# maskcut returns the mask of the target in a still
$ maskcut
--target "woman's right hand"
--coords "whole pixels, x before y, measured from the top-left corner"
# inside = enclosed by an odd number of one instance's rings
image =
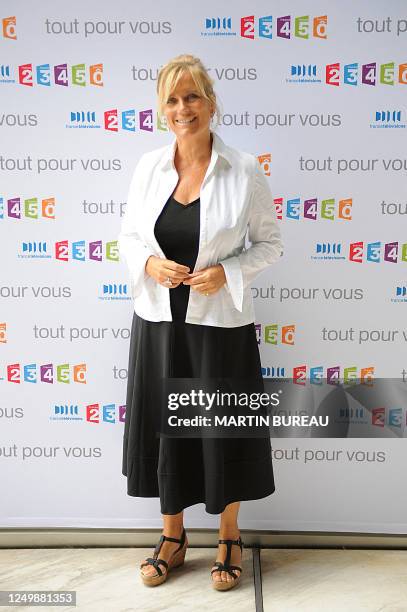
[[[151,255],[146,262],[145,271],[161,285],[170,289],[178,287],[189,275],[190,268],[181,264],[179,264],[174,261],[152,255]],[[168,277],[172,282],[171,286],[168,283]]]

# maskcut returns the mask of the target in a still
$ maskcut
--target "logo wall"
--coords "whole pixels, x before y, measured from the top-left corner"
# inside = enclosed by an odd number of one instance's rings
[[[16,489],[12,499],[18,500],[27,464],[43,501],[33,509],[11,506],[0,510],[2,526],[72,526],[85,524],[121,526],[126,516],[129,525],[154,526],[152,500],[142,499],[130,512],[121,470],[121,447],[125,414],[128,353],[133,309],[128,272],[119,255],[117,241],[134,166],[143,153],[172,142],[174,138],[158,109],[155,90],[158,71],[171,57],[193,48],[213,77],[222,115],[218,132],[226,143],[255,155],[273,194],[270,202],[282,232],[284,251],[282,258],[253,282],[256,333],[264,378],[290,379],[294,386],[308,383],[316,394],[322,380],[332,387],[340,381],[350,388],[357,381],[368,385],[374,379],[399,379],[407,390],[407,156],[405,144],[407,76],[407,22],[402,0],[393,3],[390,17],[379,1],[374,0],[362,10],[343,10],[339,5],[323,15],[312,0],[298,12],[293,3],[284,11],[244,11],[212,3],[191,15],[189,4],[182,0],[167,17],[147,8],[105,18],[96,11],[92,18],[79,2],[62,15],[48,13],[48,3],[42,0],[21,13],[7,0],[0,16],[0,136],[2,144],[0,155],[0,467],[3,490]],[[319,500],[319,511],[301,505],[301,511],[271,515],[267,499],[259,513],[270,528],[335,530],[364,531],[356,516],[325,512],[330,489],[338,495],[355,468],[351,460],[329,464],[327,452],[339,446],[336,438],[320,440],[321,461],[290,461],[285,450],[318,446],[316,440],[273,439],[278,496],[280,455],[292,479],[311,480]],[[382,401],[375,406],[339,406],[336,419],[375,424],[378,438],[363,441],[349,437],[345,445],[364,457],[379,449],[381,477],[391,480],[405,454],[383,430],[398,439],[407,437],[406,406]],[[360,498],[351,500],[382,532],[393,530],[383,507],[362,494],[370,476],[368,460],[359,462],[357,476]],[[104,500],[87,498],[86,484],[104,479]],[[62,471],[66,489],[57,500],[52,494]],[[190,516],[202,521],[202,506],[194,506]],[[78,504],[71,495],[80,484],[83,500]],[[394,522],[407,528],[404,518],[393,516]],[[292,490],[291,506],[299,508]]]

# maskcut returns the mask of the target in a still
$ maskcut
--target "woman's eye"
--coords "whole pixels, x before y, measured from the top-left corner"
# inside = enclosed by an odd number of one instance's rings
[[[189,99],[195,99],[199,97],[197,94],[190,94],[186,97]],[[167,102],[167,104],[171,104],[176,103],[176,99],[174,98],[169,98]]]

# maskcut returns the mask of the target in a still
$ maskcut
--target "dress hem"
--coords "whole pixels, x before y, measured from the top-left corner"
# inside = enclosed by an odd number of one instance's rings
[[[238,499],[232,499],[227,501],[224,506],[221,510],[216,510],[210,509],[206,504],[205,500],[200,499],[187,504],[180,509],[172,512],[164,512],[161,507],[161,514],[172,515],[178,514],[181,512],[190,507],[200,503],[205,504],[205,511],[206,513],[215,515],[220,514],[225,510],[226,506],[232,503],[246,501],[253,501],[265,498],[274,493],[276,489],[274,485],[273,488],[268,492],[259,496],[253,497],[241,497]],[[158,495],[138,495],[128,492],[127,493],[130,497],[149,498],[158,498]]]

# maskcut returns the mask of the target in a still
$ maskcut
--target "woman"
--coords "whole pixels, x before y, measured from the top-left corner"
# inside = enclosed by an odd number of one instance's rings
[[[261,368],[254,324],[254,312],[250,284],[257,274],[279,259],[282,252],[281,240],[269,187],[256,158],[226,145],[211,128],[212,119],[219,111],[212,81],[200,60],[190,55],[181,55],[168,62],[159,72],[157,86],[160,113],[166,117],[168,127],[176,136],[174,143],[142,155],[134,173],[119,241],[120,252],[130,269],[134,309],[130,347],[123,452],[123,473],[127,478],[127,494],[140,497],[159,497],[163,519],[163,533],[152,557],[140,565],[142,581],[150,586],[164,583],[170,569],[183,563],[187,545],[183,521],[183,509],[197,503],[205,503],[207,512],[221,515],[217,558],[211,573],[214,588],[225,590],[234,587],[240,580],[242,545],[237,520],[240,501],[266,497],[275,491],[270,439],[182,438],[158,436],[152,399],[160,378],[261,377]],[[247,229],[251,247],[244,248]]]

